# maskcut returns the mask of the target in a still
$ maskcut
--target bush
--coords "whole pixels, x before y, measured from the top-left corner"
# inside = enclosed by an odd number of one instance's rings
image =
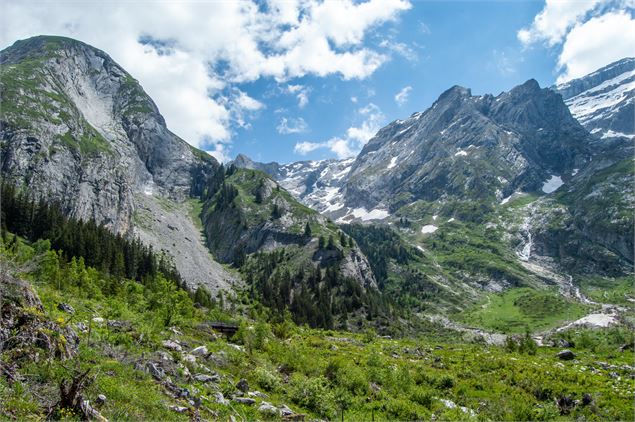
[[[450,376],[444,375],[438,381],[438,388],[441,389],[445,390],[450,389],[454,387],[455,383],[454,379]]]
[[[312,411],[325,418],[333,418],[336,414],[335,398],[328,386],[328,380],[322,376],[311,378],[307,378],[298,374],[294,374],[291,379],[290,386],[290,394],[293,401],[299,405]]]
[[[266,391],[271,392],[278,391],[281,385],[281,381],[278,375],[270,371],[263,367],[259,366],[253,371],[253,377],[256,384]]]
[[[410,398],[412,401],[429,409],[431,408],[433,401],[433,396],[431,392],[422,388],[416,388],[411,394]]]

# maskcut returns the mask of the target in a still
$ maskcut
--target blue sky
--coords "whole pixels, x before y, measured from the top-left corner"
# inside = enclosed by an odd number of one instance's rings
[[[530,23],[543,6],[542,2],[532,1],[504,2],[488,2],[426,1],[413,3],[412,9],[402,14],[398,21],[387,23],[373,30],[367,37],[367,45],[378,45],[386,39],[395,44],[403,44],[411,51],[405,55],[393,52],[390,60],[364,80],[344,80],[336,74],[326,78],[308,77],[295,79],[289,83],[307,87],[309,102],[301,109],[295,96],[289,93],[282,93],[275,81],[266,78],[240,87],[244,92],[268,105],[251,122],[251,128],[238,130],[231,150],[244,153],[257,160],[287,162],[303,159],[321,159],[335,157],[334,153],[325,147],[302,155],[294,152],[294,144],[305,141],[320,142],[344,135],[349,127],[361,124],[365,117],[357,111],[373,103],[382,113],[381,125],[425,109],[445,90],[454,85],[460,85],[471,88],[473,94],[500,93],[533,77],[543,86],[549,86],[555,82],[557,53],[544,48],[524,48],[517,36],[517,31]],[[295,119],[302,118],[306,123],[306,129],[301,133],[284,134],[276,130],[282,118]],[[395,100],[395,95],[407,86],[412,87],[406,100],[400,105]]]
[[[257,160],[285,162],[354,156],[377,130],[389,122],[426,109],[445,90],[456,84],[471,88],[473,94],[499,93],[534,77],[543,87],[582,76],[623,57],[635,55],[635,0],[515,0],[503,1],[323,0],[161,1],[148,6],[146,1],[121,1],[97,2],[65,0],[29,2],[18,0],[3,0],[0,12],[0,49],[18,40],[41,34],[70,36],[104,50],[136,78],[157,104],[170,129],[185,140],[226,162],[241,152]]]

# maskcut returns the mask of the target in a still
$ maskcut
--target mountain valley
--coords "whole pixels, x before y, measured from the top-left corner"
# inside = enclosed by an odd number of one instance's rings
[[[242,154],[224,164],[170,132],[157,106],[135,79],[103,51],[71,38],[38,36],[17,42],[0,53],[0,167],[2,178],[0,283],[0,414],[2,418],[207,420],[336,418],[396,420],[446,419],[545,420],[561,417],[584,419],[631,419],[633,386],[634,221],[635,59],[624,58],[584,77],[548,88],[532,79],[498,95],[473,95],[468,87],[452,86],[427,109],[383,126],[353,158],[261,164]],[[217,327],[230,327],[233,335],[222,338]]]

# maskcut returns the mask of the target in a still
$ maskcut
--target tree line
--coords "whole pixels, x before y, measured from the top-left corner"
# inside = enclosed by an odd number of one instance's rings
[[[7,238],[9,232],[29,240],[48,239],[53,249],[60,250],[67,261],[74,257],[83,258],[86,265],[96,268],[110,275],[140,281],[146,277],[155,277],[159,272],[179,286],[183,286],[183,281],[171,260],[163,253],[156,253],[151,246],[146,246],[137,238],[132,239],[113,233],[107,228],[93,220],[83,221],[66,215],[58,202],[49,202],[42,198],[35,198],[4,179],[1,184],[0,228],[5,245],[11,242]]]

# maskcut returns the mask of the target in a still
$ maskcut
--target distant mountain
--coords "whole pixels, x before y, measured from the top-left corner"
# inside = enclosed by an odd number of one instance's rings
[[[313,161],[301,161],[289,164],[279,164],[274,162],[265,164],[253,161],[243,154],[239,154],[232,163],[240,168],[260,170],[268,174],[305,205],[326,215],[333,216],[341,213],[344,207],[341,189],[350,169],[354,159]]]
[[[562,95],[573,116],[587,129],[593,134],[604,139],[623,137],[635,140],[635,58],[626,58],[610,64],[586,76],[555,86],[554,89]]]
[[[468,88],[454,87],[443,93],[428,110],[413,115],[405,121],[397,120],[381,130],[365,146],[354,163],[345,185],[344,194],[347,207],[363,206],[368,209],[382,208],[394,212],[401,207],[417,200],[436,201],[450,199],[499,201],[517,191],[549,191],[549,181],[567,181],[576,168],[582,167],[590,158],[590,136],[571,115],[559,96],[549,89],[541,89],[534,79],[507,92],[499,95],[472,96]]]

